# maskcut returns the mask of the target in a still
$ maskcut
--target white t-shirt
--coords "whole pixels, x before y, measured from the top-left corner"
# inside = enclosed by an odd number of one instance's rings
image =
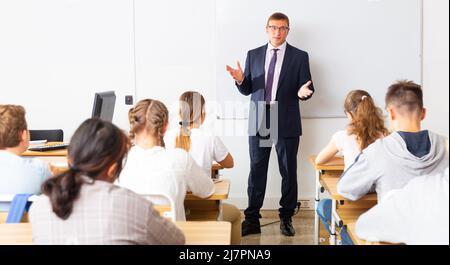
[[[430,244],[434,245],[436,244],[449,245],[449,173],[448,166],[444,173],[433,175],[426,175],[412,179],[407,185],[400,189],[392,190],[386,194],[383,200],[371,209],[358,218],[355,229],[357,236],[364,240],[411,244],[416,245]]]
[[[126,165],[122,171],[117,184],[132,190],[139,194],[164,194],[170,197],[174,201],[176,210],[175,216],[175,220],[180,221],[185,221],[184,199],[187,191],[191,191],[194,195],[204,198],[211,196],[215,192],[214,184],[209,174],[207,174],[198,166],[187,152],[181,149],[167,149],[158,146],[150,149],[144,149],[138,146],[133,146],[128,154]]]
[[[349,135],[346,130],[342,130],[335,133],[332,137],[339,152],[341,152],[344,157],[344,170],[348,170],[346,169],[353,164],[356,158],[359,154],[361,151],[358,143],[357,142],[355,134]]]
[[[207,174],[211,174],[211,169],[213,161],[219,162],[224,160],[228,154],[228,150],[219,137],[213,135],[205,130],[201,128],[195,128],[191,130],[190,140],[191,138],[191,143],[189,153],[198,165],[200,165]],[[165,138],[165,143],[168,148],[175,148],[175,142],[177,134],[179,130],[172,130],[167,133]]]

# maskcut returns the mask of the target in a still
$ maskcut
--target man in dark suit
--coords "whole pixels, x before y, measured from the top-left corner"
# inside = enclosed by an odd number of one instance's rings
[[[263,204],[267,180],[267,173],[270,154],[272,145],[275,145],[282,182],[282,195],[279,208],[280,228],[283,235],[290,236],[296,235],[292,223],[292,219],[297,203],[297,156],[299,144],[299,138],[302,133],[299,105],[299,100],[308,100],[314,92],[310,74],[308,54],[286,43],[286,39],[289,32],[289,20],[287,16],[281,13],[275,13],[269,17],[266,28],[270,43],[248,52],[244,73],[238,61],[237,70],[227,65],[227,70],[236,82],[237,89],[244,95],[251,95],[251,102],[249,120],[249,138],[250,160],[251,164],[248,185],[249,207],[244,211],[245,219],[242,225],[242,236],[260,233],[260,209]]]

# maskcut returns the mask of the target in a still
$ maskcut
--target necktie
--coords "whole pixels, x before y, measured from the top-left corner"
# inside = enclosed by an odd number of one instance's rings
[[[273,53],[274,52],[269,65],[267,79],[265,94],[265,100],[267,104],[270,104],[271,100],[273,83],[275,68],[276,63],[277,59],[277,51],[279,51],[279,49],[273,49]]]

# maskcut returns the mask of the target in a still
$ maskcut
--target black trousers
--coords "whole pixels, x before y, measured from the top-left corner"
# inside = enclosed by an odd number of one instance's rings
[[[252,222],[258,222],[260,217],[260,210],[263,204],[266,189],[268,165],[272,146],[265,144],[261,145],[262,141],[270,141],[270,138],[258,136],[249,136],[250,171],[248,182],[248,207],[244,212],[246,219]],[[277,155],[280,173],[282,177],[281,195],[279,213],[280,218],[290,218],[294,214],[297,203],[298,192],[297,181],[297,156],[299,144],[299,137],[291,138],[279,138],[274,141]]]

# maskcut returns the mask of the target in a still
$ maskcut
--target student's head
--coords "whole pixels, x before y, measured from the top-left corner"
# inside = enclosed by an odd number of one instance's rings
[[[69,170],[53,177],[44,182],[42,186],[42,192],[47,195],[50,199],[54,213],[59,217],[64,220],[68,218],[72,211],[74,202],[79,195],[81,187],[85,183],[91,183],[96,180],[101,180],[109,182],[114,182],[118,177],[122,169],[125,157],[128,152],[130,146],[128,137],[121,130],[111,123],[98,119],[88,119],[81,124],[79,128],[75,131],[68,148],[68,154]]]
[[[187,91],[180,96],[179,101],[180,130],[177,136],[175,146],[178,148],[182,148],[189,152],[190,146],[190,130],[191,128],[200,126],[205,120],[205,99],[200,93],[192,91]]]
[[[426,111],[423,105],[423,93],[420,85],[418,85],[411,81],[404,81],[399,81],[391,85],[388,89],[385,99],[386,108],[389,114],[390,121],[392,126],[394,130],[398,130],[399,123],[404,123],[406,122],[419,124],[425,117]]]
[[[14,105],[0,105],[0,150],[12,148],[17,148],[19,153],[26,151],[28,147],[29,143],[29,134],[25,117],[25,110],[22,106]]]
[[[346,114],[350,121],[348,129],[350,134],[356,135],[357,140],[362,150],[379,138],[388,134],[388,131],[385,126],[381,109],[376,106],[370,94],[363,90],[353,90],[348,93],[344,103],[344,109]]]
[[[285,42],[287,37],[289,33],[289,19],[285,14],[277,12],[277,13],[272,14],[269,18],[267,22],[266,28],[266,32],[268,36],[270,42],[273,46],[277,47],[281,45]]]
[[[130,138],[134,140],[145,139],[151,139],[159,146],[165,147],[163,138],[168,126],[168,119],[169,117],[168,110],[165,105],[161,102],[157,100],[149,99],[143,99],[136,104],[134,108],[130,109],[128,114],[130,125]]]

